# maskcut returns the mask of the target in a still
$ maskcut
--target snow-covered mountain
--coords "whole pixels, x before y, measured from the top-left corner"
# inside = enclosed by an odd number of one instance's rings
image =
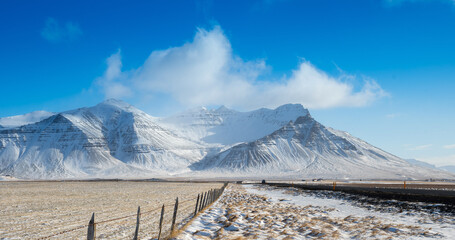
[[[416,165],[428,168],[434,169],[447,171],[453,173],[455,173],[455,166],[453,165],[449,165],[437,167],[437,166],[426,162],[414,159],[406,159],[406,161],[414,165]]]
[[[447,166],[442,166],[438,168],[441,169],[442,169],[450,172],[455,174],[455,165],[445,165]]]
[[[306,109],[298,104],[289,104],[273,109],[261,109],[249,112],[240,112],[223,107],[213,110],[203,108],[195,109],[167,118],[155,118],[124,102],[111,99],[92,107],[78,109],[51,115],[44,119],[35,118],[36,122],[29,116],[17,126],[0,129],[0,175],[9,175],[19,178],[100,178],[127,177],[132,178],[177,176],[218,177],[262,177],[303,178],[311,177],[324,178],[420,178],[455,178],[449,173],[413,165],[346,133],[326,127],[314,120]]]
[[[38,122],[55,114],[50,112],[44,111],[33,111],[35,112],[27,113],[28,114],[0,118],[0,128],[11,128],[33,123]]]
[[[269,135],[254,141],[237,145],[214,156],[209,156],[191,166],[193,170],[209,171],[223,173],[232,173],[239,176],[262,176],[266,177],[277,176],[293,176],[303,178],[357,178],[402,179],[413,178],[418,179],[435,177],[442,178],[454,178],[451,174],[410,164],[404,160],[375,147],[344,132],[328,128],[313,119],[310,114],[297,118],[296,122],[291,122]]]
[[[407,162],[413,165],[415,165],[428,168],[433,169],[437,169],[437,167],[435,165],[422,161],[415,159],[405,159]]]
[[[156,124],[154,118],[124,102],[113,100],[109,100],[90,108],[83,108],[57,114],[36,123],[0,131],[0,173],[14,176],[32,178],[90,177],[91,176],[140,176],[173,172],[185,171],[187,166],[202,158],[205,153],[205,148],[201,145],[180,137]]]
[[[265,136],[271,133],[300,116],[304,116],[308,114],[308,110],[299,104],[287,104],[272,110],[264,108],[249,112],[240,112],[229,109],[223,106],[215,110],[211,110],[204,108],[196,108],[174,116],[163,118],[159,120],[160,124],[169,128],[181,135],[191,139],[213,144],[230,145],[239,143],[252,141]]]

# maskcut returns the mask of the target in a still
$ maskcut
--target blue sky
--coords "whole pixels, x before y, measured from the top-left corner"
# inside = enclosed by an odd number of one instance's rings
[[[36,110],[61,111],[95,104],[108,97],[116,97],[131,103],[155,116],[165,116],[196,105],[217,106],[223,104],[238,110],[248,110],[260,107],[274,107],[287,102],[300,103],[309,108],[313,116],[323,124],[346,131],[398,156],[423,160],[439,165],[455,164],[455,46],[455,2],[451,0],[399,0],[319,1],[266,0],[262,1],[0,1],[0,83],[3,90],[0,96],[0,117],[16,115]]]

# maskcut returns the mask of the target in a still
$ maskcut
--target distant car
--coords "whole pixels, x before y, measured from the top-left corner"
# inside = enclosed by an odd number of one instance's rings
[[[324,180],[321,178],[318,179],[312,179],[313,182],[320,181]]]

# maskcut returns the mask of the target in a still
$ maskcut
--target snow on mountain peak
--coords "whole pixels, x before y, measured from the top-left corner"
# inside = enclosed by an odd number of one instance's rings
[[[102,102],[95,106],[106,107],[113,107],[126,110],[135,109],[136,109],[135,107],[123,101],[118,99],[111,98]]]
[[[303,105],[299,104],[285,104],[276,108],[275,111],[288,112],[307,112],[308,114],[308,110],[303,107]]]
[[[166,118],[159,119],[159,123],[173,129],[179,134],[191,139],[212,144],[229,145],[251,141],[265,136],[285,125],[290,121],[294,120],[300,116],[305,116],[309,114],[307,110],[300,104],[287,104],[274,109],[263,108],[248,112],[239,112],[222,106],[215,110],[200,109],[196,109]]]
[[[0,130],[0,173],[4,173],[17,176],[37,178],[48,178],[96,176],[105,176],[106,171],[114,174],[140,170],[144,174],[158,173],[165,174],[169,172],[184,171],[189,164],[202,158],[204,153],[204,148],[195,142],[179,137],[172,132],[156,124],[154,118],[126,103],[116,100],[108,100],[93,107],[81,108],[60,113],[44,120],[36,123],[12,129]]]
[[[287,104],[274,109],[263,108],[248,112],[240,112],[221,106],[217,109],[197,108],[166,118],[154,118],[129,104],[116,99],[109,99],[97,105],[55,114],[39,112],[9,118],[29,121],[38,119],[38,122],[11,129],[0,128],[0,174],[7,174],[23,178],[112,177],[119,175],[141,177],[182,173],[194,170],[203,172],[193,172],[189,174],[204,174],[211,171],[221,171],[229,174],[253,174],[257,177],[264,176],[354,178],[411,178],[436,177],[455,178],[448,173],[413,166],[403,160],[346,133],[326,127],[314,120],[307,109],[299,104]],[[5,117],[0,122],[4,126]]]
[[[231,112],[235,110],[232,110],[223,105],[221,106],[214,111],[219,112]]]
[[[359,139],[339,131],[333,131],[319,123],[309,115],[297,117],[296,122],[290,122],[274,132],[264,137],[250,142],[238,144],[213,155],[209,155],[192,165],[191,169],[198,171],[207,171],[215,174],[232,173],[242,176],[249,176],[253,175],[258,178],[265,177],[280,176],[294,178],[310,178],[349,179],[357,178],[382,179],[417,179],[438,177],[443,178],[454,178],[453,174],[411,165],[404,160],[371,145]]]

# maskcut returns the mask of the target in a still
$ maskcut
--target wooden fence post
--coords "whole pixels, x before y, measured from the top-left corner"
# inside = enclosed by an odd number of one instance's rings
[[[198,206],[200,195],[198,194],[197,198],[196,205],[194,213],[194,216],[197,214]]]
[[[212,202],[216,201],[215,200],[216,193],[216,189],[213,189],[212,192]]]
[[[138,207],[137,216],[137,222],[135,232],[133,239],[133,240],[137,240],[138,238],[139,227],[140,221],[140,206]]]
[[[95,216],[93,212],[90,222],[89,220],[89,222],[87,236],[87,240],[95,240],[96,236],[96,232],[95,219],[94,220]]]
[[[160,240],[162,227],[164,214],[164,207],[165,209],[164,203],[161,210],[161,214],[159,224],[159,229],[158,240]]]
[[[205,199],[203,208],[205,208],[207,205],[207,203],[209,195],[209,191],[207,191],[206,194],[206,198]]]
[[[207,199],[207,206],[210,205],[210,199],[212,199],[212,190],[209,190],[209,199]]]
[[[206,193],[204,193],[203,196],[199,210],[200,212],[203,208],[205,206],[203,205],[206,197]]]
[[[176,204],[175,202],[173,217],[171,227],[171,234],[173,233],[174,229],[174,227],[177,215],[178,207],[178,196],[176,199]]]
[[[198,209],[198,213],[200,211],[201,207],[201,205],[203,197],[203,193],[201,193],[200,196],[199,204]]]

